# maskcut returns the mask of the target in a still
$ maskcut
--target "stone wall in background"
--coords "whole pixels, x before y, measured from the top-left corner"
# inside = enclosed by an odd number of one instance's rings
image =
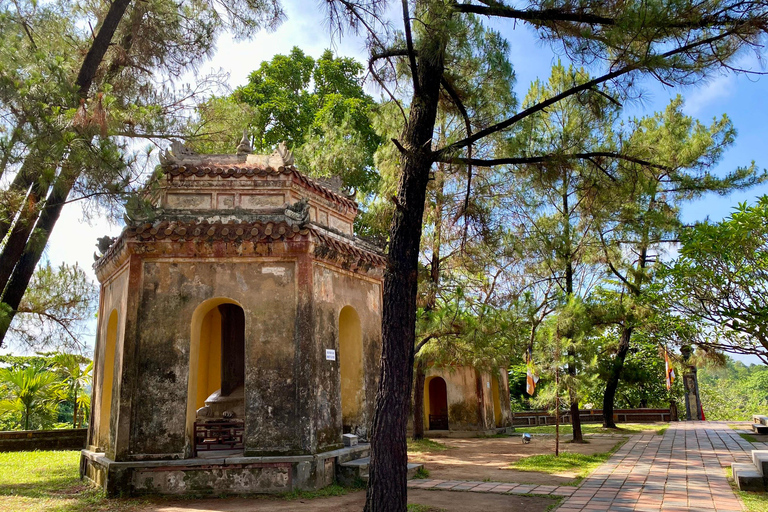
[[[0,452],[43,450],[79,450],[86,447],[87,433],[86,427],[79,429],[40,430],[30,431],[0,431]]]

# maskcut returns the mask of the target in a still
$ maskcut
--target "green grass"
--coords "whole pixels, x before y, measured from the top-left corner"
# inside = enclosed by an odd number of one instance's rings
[[[417,441],[410,439],[407,440],[407,451],[414,453],[425,453],[448,450],[447,446],[441,443],[426,438]]]
[[[443,512],[444,509],[418,504],[407,504],[407,512]]]
[[[0,509],[4,512],[79,512],[84,510],[95,512],[137,512],[144,509],[150,501],[156,503],[170,498],[156,497],[150,498],[106,499],[102,490],[94,488],[79,478],[80,451],[36,451],[0,453]],[[334,484],[315,491],[296,491],[275,495],[250,496],[254,499],[306,500],[339,496],[352,492],[358,491],[361,487],[346,487]],[[192,495],[170,497],[174,499],[193,499]]]
[[[753,435],[746,433],[739,433],[738,435],[745,440],[751,443],[755,443],[758,442],[757,437],[756,439]]]
[[[663,435],[669,425],[663,426],[652,424],[639,424],[627,423],[621,425],[616,429],[603,428],[601,424],[582,424],[582,433],[587,434],[634,434],[651,431],[658,435]],[[545,426],[519,426],[515,427],[517,433],[544,434],[555,434],[555,425],[547,425]],[[570,424],[560,425],[560,434],[572,434],[572,427]]]
[[[422,466],[417,469],[413,478],[416,479],[426,479],[430,476],[429,470]]]
[[[729,482],[734,492],[743,502],[747,511],[750,512],[768,512],[768,494],[762,493],[747,492],[739,490],[733,479],[732,470],[729,466],[726,470],[726,474]]]
[[[51,512],[78,512],[82,510],[97,511],[131,511],[144,504],[146,500],[132,499],[106,500],[102,491],[91,487],[79,479],[80,451],[36,451],[32,452],[20,452],[0,453],[0,510],[8,511]]]
[[[623,445],[625,441],[620,441],[611,450],[607,452],[588,455],[578,453],[566,452],[561,452],[559,456],[552,454],[531,456],[522,458],[511,465],[513,469],[525,471],[541,472],[551,474],[558,474],[568,472],[572,472],[576,474],[576,480],[567,485],[576,485],[593,471],[601,464],[609,459],[611,455]]]

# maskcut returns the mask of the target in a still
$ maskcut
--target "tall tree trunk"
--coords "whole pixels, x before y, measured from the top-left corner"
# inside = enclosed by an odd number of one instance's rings
[[[38,262],[67,197],[77,177],[77,170],[70,176],[64,175],[57,178],[65,183],[58,186],[54,184],[46,204],[35,225],[35,229],[26,240],[25,248],[18,260],[3,261],[3,265],[13,266],[13,271],[2,293],[1,301],[11,308],[8,316],[0,316],[0,347],[2,347],[5,336]],[[133,0],[114,0],[104,18],[82,63],[75,82],[79,98],[85,99],[88,95],[97,71],[110,45],[113,36],[127,8]],[[5,229],[6,234],[13,219],[0,223],[0,230]],[[31,153],[22,165],[33,168],[28,161],[35,153]]]
[[[432,164],[431,147],[439,98],[439,85],[444,69],[444,41],[433,37],[433,48],[423,48],[423,55],[429,56],[419,60],[417,83],[411,103],[408,122],[403,134],[402,172],[396,198],[396,208],[390,228],[389,264],[385,274],[383,299],[381,375],[377,394],[373,421],[370,469],[365,508],[366,512],[392,511],[405,512],[407,503],[407,464],[406,431],[413,376],[418,264],[426,190]]]
[[[24,251],[15,267],[6,287],[0,299],[10,310],[6,316],[0,316],[0,347],[2,347],[4,339],[37,265],[46,246],[53,228],[59,216],[73,185],[72,181],[65,183],[61,183],[54,187],[50,193],[33,233],[27,243]]]
[[[569,359],[567,366],[568,380],[568,390],[570,406],[571,420],[573,435],[572,440],[576,443],[583,443],[583,435],[580,421],[578,396],[574,388],[576,379],[576,368],[575,363],[576,353],[573,343],[574,332],[571,330],[564,335],[569,341],[567,352]],[[568,191],[569,189],[568,174],[568,170],[565,168],[563,180],[563,192],[562,196],[566,250],[564,255],[565,267],[566,289],[566,296],[569,301],[573,297],[574,291],[574,272],[573,265],[574,255],[572,250],[570,216]]]
[[[623,367],[625,359],[629,349],[632,332],[634,328],[630,325],[623,327],[620,339],[619,348],[610,368],[610,373],[606,383],[603,405],[603,427],[608,428],[617,428],[613,416],[615,397]]]
[[[47,192],[48,185],[38,180],[33,186],[26,199],[25,204],[13,226],[12,230],[0,252],[0,296],[5,288],[16,264],[24,251],[34,227],[42,211],[40,200]]]
[[[426,365],[423,359],[419,359],[416,365],[416,371],[413,396],[414,394],[413,421],[413,440],[420,440],[424,438],[424,420],[425,416],[424,405],[424,396]]]

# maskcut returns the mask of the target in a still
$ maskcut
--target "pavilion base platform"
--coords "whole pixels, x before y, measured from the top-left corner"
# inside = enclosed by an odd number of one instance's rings
[[[223,454],[217,458],[208,453],[203,457],[173,460],[151,460],[116,462],[106,457],[104,453],[82,450],[80,471],[81,477],[104,489],[108,497],[154,494],[161,495],[179,495],[264,494],[290,492],[296,490],[316,490],[334,483],[342,464],[369,456],[371,446],[365,442],[357,445],[311,455],[250,457],[229,453]]]

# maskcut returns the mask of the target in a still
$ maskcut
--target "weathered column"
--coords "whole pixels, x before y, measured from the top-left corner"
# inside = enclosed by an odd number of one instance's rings
[[[689,364],[689,360],[691,355],[691,347],[687,345],[680,348],[684,363],[684,370],[683,379],[685,392],[686,420],[701,420],[701,405],[698,388],[697,367],[693,364]]]

